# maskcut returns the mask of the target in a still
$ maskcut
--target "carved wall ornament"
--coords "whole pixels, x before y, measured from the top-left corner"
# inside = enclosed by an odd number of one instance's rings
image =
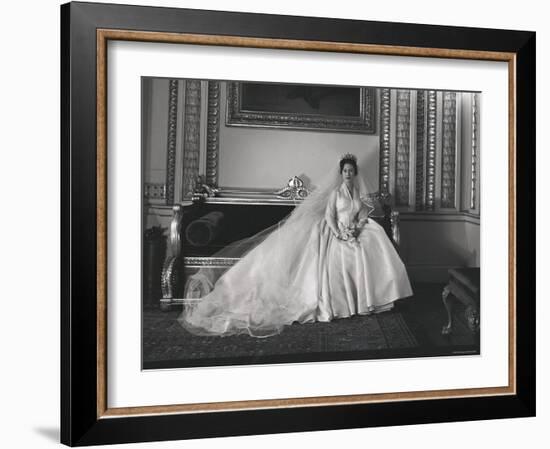
[[[478,170],[477,166],[478,150],[478,118],[477,93],[472,93],[471,116],[471,165],[471,178],[470,201],[470,209],[477,209],[477,182]]]
[[[426,91],[417,91],[416,112],[416,161],[415,198],[416,210],[422,210],[424,207],[424,180],[425,172],[424,167],[426,140],[425,130],[426,126],[426,115],[425,111],[426,101]]]
[[[395,183],[395,193],[394,193],[396,205],[405,206],[409,205],[409,175],[410,143],[410,109],[411,103],[410,96],[411,94],[409,90],[397,90],[396,133]]]
[[[456,92],[443,92],[442,121],[442,147],[441,170],[441,207],[446,208],[455,208],[456,177],[456,140],[457,136],[456,123],[457,116],[456,111]]]
[[[150,200],[166,200],[166,195],[167,187],[165,183],[149,183],[145,182],[144,185],[144,198]]]
[[[218,186],[218,170],[219,152],[220,104],[220,83],[217,81],[208,81],[208,99],[207,122],[207,137],[206,160],[206,183],[212,186]]]
[[[427,143],[426,166],[426,186],[425,209],[431,211],[435,210],[435,185],[436,169],[435,165],[436,153],[436,128],[437,106],[436,100],[437,98],[435,89],[427,92]]]
[[[178,103],[178,80],[169,80],[169,99],[168,122],[167,154],[166,177],[166,194],[165,196],[167,204],[173,204],[174,200],[175,176],[176,152],[177,115]]]
[[[382,192],[389,192],[390,156],[390,89],[382,89],[380,95],[380,151],[379,174],[379,190]]]
[[[201,97],[201,82],[198,80],[185,80],[185,104],[184,127],[183,171],[183,198],[191,198],[195,189],[195,185],[199,171],[200,145],[200,139]]]

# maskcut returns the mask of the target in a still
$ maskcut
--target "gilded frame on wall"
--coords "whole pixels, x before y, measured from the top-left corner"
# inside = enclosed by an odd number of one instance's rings
[[[330,87],[320,86],[299,86],[303,89],[319,89],[312,94],[299,93],[311,107],[309,112],[301,112],[293,111],[291,105],[284,105],[286,98],[277,98],[280,106],[285,109],[285,112],[260,108],[251,109],[246,107],[247,102],[244,96],[246,92],[246,86],[254,83],[236,82],[229,82],[227,90],[227,104],[226,125],[231,126],[238,126],[319,130],[350,132],[372,134],[376,131],[375,120],[375,92],[373,88],[346,88],[346,90],[353,90],[356,97],[356,112],[345,114],[341,111],[319,113],[319,104],[326,98],[331,96]]]
[[[62,125],[62,185],[61,374],[61,441],[69,446],[238,435],[253,432],[257,434],[450,421],[535,416],[535,403],[534,206],[517,200],[535,197],[534,177],[535,57],[535,34],[530,32],[307,18],[148,7],[85,3],[72,3],[61,6],[62,95],[61,104]],[[502,61],[508,64],[509,78],[509,192],[508,246],[509,250],[508,347],[508,385],[450,390],[394,391],[385,393],[200,403],[113,408],[108,406],[107,347],[107,153],[107,42],[116,40],[180,44],[191,44],[278,49]],[[380,183],[383,187],[385,173],[381,173]]]

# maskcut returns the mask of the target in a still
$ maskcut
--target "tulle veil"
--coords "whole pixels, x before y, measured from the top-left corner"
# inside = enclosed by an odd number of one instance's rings
[[[327,203],[331,193],[342,185],[342,179],[339,164],[335,164],[306,198],[296,202],[296,207],[287,217],[274,225],[252,236],[232,243],[216,253],[212,257],[240,259],[235,265],[225,268],[203,267],[187,280],[184,290],[184,309],[178,320],[182,326],[192,333],[199,335],[227,335],[239,333],[247,333],[257,338],[276,334],[297,317],[303,322],[315,310],[318,294],[310,288],[319,284],[317,278],[322,267],[318,267],[320,254],[326,245],[322,237],[328,235],[324,230],[326,223],[324,219]],[[370,213],[373,209],[372,195],[377,190],[359,172],[354,179],[354,187]],[[200,315],[200,325],[196,324]]]

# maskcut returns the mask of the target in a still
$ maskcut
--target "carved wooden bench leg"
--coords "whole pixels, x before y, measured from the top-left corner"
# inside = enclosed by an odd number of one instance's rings
[[[479,308],[476,304],[472,302],[466,306],[465,312],[465,317],[469,328],[471,332],[475,334],[479,333],[480,323],[480,317]]]
[[[181,282],[180,279],[180,269],[181,265],[179,257],[170,256],[166,260],[162,272],[161,284],[162,298],[160,301],[160,309],[163,311],[169,311],[171,307],[174,298],[177,297],[176,292]]]
[[[160,300],[160,307],[162,311],[169,311],[173,303],[173,299],[178,297],[181,289],[182,279],[183,275],[181,271],[183,265],[182,246],[183,246],[181,236],[183,225],[183,211],[181,205],[174,205],[173,210],[173,217],[170,226],[170,233],[169,238],[171,251],[165,260],[161,277],[161,283],[162,297]]]
[[[448,317],[448,322],[442,329],[442,335],[449,335],[452,331],[452,308],[450,294],[450,288],[448,285],[443,288],[442,299],[446,309]]]

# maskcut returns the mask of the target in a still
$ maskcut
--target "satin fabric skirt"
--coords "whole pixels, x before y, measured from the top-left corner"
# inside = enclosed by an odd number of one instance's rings
[[[216,281],[212,290],[202,298],[185,307],[179,318],[180,324],[192,333],[199,335],[227,335],[245,333],[258,337],[270,336],[281,332],[284,326],[297,322],[329,321],[336,318],[388,310],[396,299],[412,296],[412,291],[404,265],[384,230],[379,224],[372,220],[365,224],[355,242],[342,241],[334,237],[323,219],[311,229],[306,229],[298,223],[284,228],[284,233],[275,232],[247,254]]]
[[[348,317],[355,314],[364,314],[389,310],[397,299],[412,296],[412,289],[404,265],[384,230],[378,223],[371,219],[362,228],[356,240],[351,242],[338,239],[331,234],[326,239],[325,262],[319,261],[327,268],[320,270],[321,281],[320,298],[317,315],[317,321],[328,321],[340,317]]]

